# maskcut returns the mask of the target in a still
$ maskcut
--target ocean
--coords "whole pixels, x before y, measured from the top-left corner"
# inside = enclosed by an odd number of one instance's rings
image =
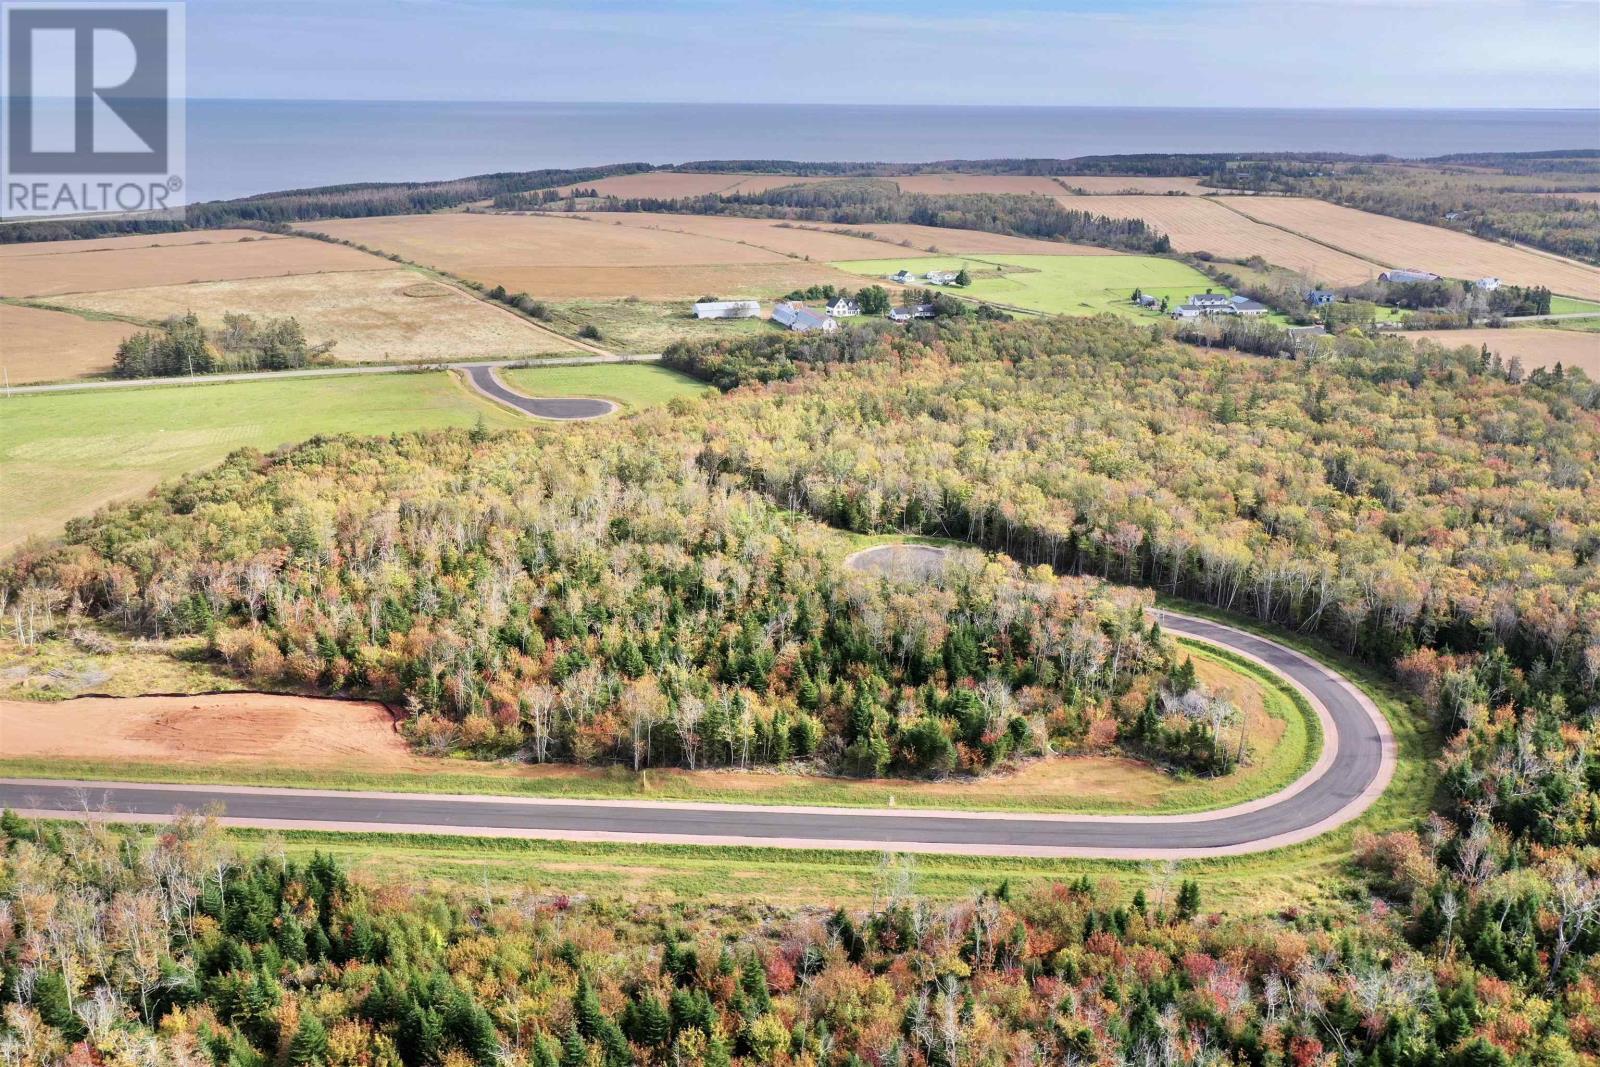
[[[909,162],[1006,157],[1060,158],[1098,154],[1228,151],[1326,151],[1418,157],[1462,152],[1600,148],[1600,110],[1184,109],[1180,108],[879,106],[194,100],[189,103],[187,169],[191,202],[347,182],[446,179],[491,172],[627,162],[670,163],[711,159],[763,159]]]

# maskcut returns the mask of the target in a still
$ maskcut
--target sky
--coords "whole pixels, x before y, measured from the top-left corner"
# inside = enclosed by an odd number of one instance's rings
[[[869,0],[188,0],[189,93],[192,97],[288,99],[866,103],[1263,107],[1600,107],[1600,0]]]

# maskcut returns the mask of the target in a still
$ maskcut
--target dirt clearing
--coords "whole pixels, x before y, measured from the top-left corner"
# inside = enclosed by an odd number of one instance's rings
[[[1207,252],[1226,259],[1245,259],[1257,255],[1270,263],[1297,272],[1305,272],[1324,284],[1351,285],[1369,281],[1384,269],[1381,265],[1252,220],[1208,198],[1189,196],[1097,196],[1091,201],[1070,195],[1059,199],[1068,208],[1091,211],[1117,218],[1140,218],[1170,238],[1177,252]]]
[[[0,255],[0,292],[7,296],[42,296],[236,279],[372,269],[384,265],[356,250],[312,239],[258,235],[230,236],[240,231],[212,231],[214,240],[151,245],[149,237],[125,238],[109,241],[67,242],[14,246],[12,254]],[[139,242],[118,245],[114,241]],[[79,248],[80,243],[97,247]]]
[[[122,322],[89,320],[70,313],[0,304],[0,365],[9,384],[18,385],[109,373],[116,348],[127,337],[139,331],[139,327]]]
[[[1427,338],[1445,347],[1486,346],[1507,361],[1516,355],[1527,370],[1552,366],[1559,361],[1565,368],[1581,367],[1592,379],[1600,380],[1600,334],[1577,331],[1518,327],[1430,331],[1403,334],[1411,338]]]
[[[1333,245],[1354,255],[1399,267],[1414,267],[1450,277],[1469,280],[1492,275],[1514,285],[1544,285],[1556,293],[1600,300],[1600,268],[1528,249],[1496,243],[1451,230],[1364,212],[1317,200],[1292,197],[1220,197],[1218,203],[1266,223]]]
[[[244,313],[260,319],[290,315],[299,320],[312,344],[334,340],[333,358],[349,362],[429,361],[467,357],[494,358],[577,351],[576,347],[516,316],[410,269],[394,269],[264,278],[65,295],[54,299],[69,306],[153,320],[192,311],[208,326],[220,327],[225,313]]]
[[[381,704],[265,694],[225,694],[210,696],[157,696],[126,698],[85,698],[49,703],[0,700],[0,754],[7,758],[64,758],[147,761],[175,764],[208,764],[221,761],[262,761],[284,766],[358,766],[374,769],[404,769],[414,762],[388,711]]]

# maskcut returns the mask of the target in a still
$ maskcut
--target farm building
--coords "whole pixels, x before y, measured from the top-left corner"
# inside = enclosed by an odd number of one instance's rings
[[[838,329],[838,323],[831,317],[788,302],[781,302],[773,305],[772,320],[795,332],[810,332],[816,330],[830,332]]]
[[[914,283],[919,279],[917,275],[905,269],[900,270],[888,279],[898,284],[907,285]]]
[[[1320,307],[1333,303],[1337,298],[1333,291],[1319,289],[1312,289],[1305,294],[1305,302],[1312,307]]]
[[[957,276],[957,272],[951,271],[929,271],[926,276],[927,284],[943,286],[953,284]]]
[[[826,306],[826,310],[829,315],[836,317],[850,317],[860,315],[861,311],[859,304],[840,294]]]
[[[1159,302],[1158,298],[1149,294],[1141,294],[1135,302],[1142,307],[1149,308],[1158,306]]]
[[[1224,312],[1250,317],[1257,317],[1266,314],[1269,310],[1266,306],[1256,301],[1240,296],[1235,296],[1230,299],[1231,312]]]
[[[1436,281],[1440,280],[1440,276],[1431,272],[1414,269],[1398,269],[1384,272],[1379,275],[1379,282],[1398,284]]]
[[[1501,287],[1501,280],[1496,277],[1482,277],[1473,282],[1474,287],[1482,291],[1494,291]]]
[[[1250,317],[1265,315],[1269,310],[1265,305],[1242,296],[1230,296],[1223,294],[1206,293],[1192,295],[1188,302],[1169,311],[1170,318],[1187,319],[1216,315],[1239,315]]]
[[[915,318],[932,318],[936,315],[932,304],[918,304],[907,307],[896,307],[891,309],[888,316],[891,321],[902,323],[909,322]]]
[[[697,319],[734,319],[758,317],[760,313],[760,303],[754,300],[743,300],[739,301],[703,301],[694,304],[694,314]]]
[[[1317,337],[1326,336],[1326,327],[1319,325],[1288,327],[1285,331],[1293,347],[1298,350],[1313,346]]]

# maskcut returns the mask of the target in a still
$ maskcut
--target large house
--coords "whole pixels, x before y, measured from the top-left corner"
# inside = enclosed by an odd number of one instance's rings
[[[861,315],[861,310],[859,304],[843,295],[839,295],[825,307],[829,315],[837,318],[842,317],[851,317]]]
[[[838,323],[830,316],[787,302],[779,302],[773,306],[772,320],[795,332],[810,332],[816,330],[830,332],[839,329]]]
[[[959,272],[936,270],[927,272],[926,279],[927,283],[932,285],[945,286],[953,284]]]
[[[935,310],[932,304],[925,303],[906,307],[896,307],[891,309],[888,316],[891,321],[905,324],[915,318],[935,318]]]
[[[1381,273],[1378,278],[1380,282],[1396,284],[1440,281],[1440,276],[1431,272],[1415,269],[1397,269]]]
[[[1336,302],[1337,296],[1333,291],[1318,289],[1311,289],[1305,295],[1305,302],[1312,307],[1320,307]]]
[[[1231,296],[1223,294],[1206,293],[1192,295],[1186,303],[1172,309],[1168,314],[1175,319],[1189,319],[1217,315],[1239,315],[1250,317],[1265,315],[1269,310],[1265,305],[1242,296]]]
[[[694,311],[696,319],[734,319],[758,317],[760,313],[760,303],[754,300],[743,300],[739,301],[702,301],[694,304]]]

